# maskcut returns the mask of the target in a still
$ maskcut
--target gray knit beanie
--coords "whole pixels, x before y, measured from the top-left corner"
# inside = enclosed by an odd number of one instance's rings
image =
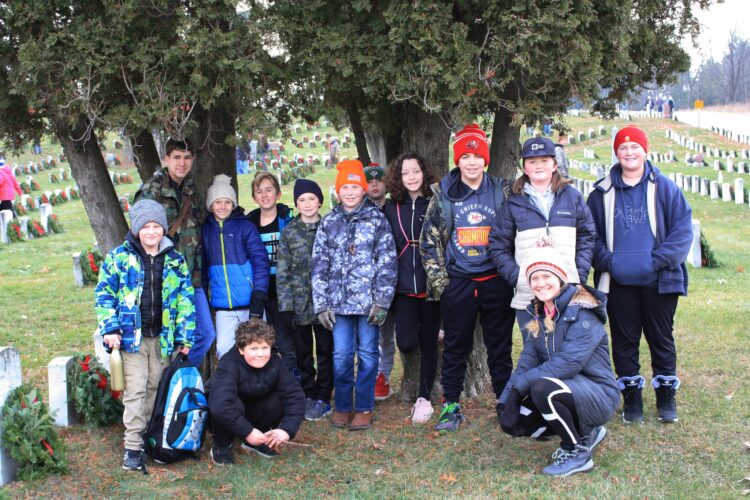
[[[219,199],[230,199],[236,208],[238,206],[236,193],[231,184],[231,179],[228,175],[220,174],[215,176],[214,180],[207,193],[206,208],[210,211],[212,203]]]
[[[168,222],[164,208],[158,202],[147,199],[142,199],[132,205],[129,212],[131,221],[131,231],[137,235],[140,230],[148,223],[155,222],[163,227],[165,234],[168,230]]]

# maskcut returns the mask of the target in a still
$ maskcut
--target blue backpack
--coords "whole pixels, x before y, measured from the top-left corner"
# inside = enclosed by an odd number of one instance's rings
[[[147,455],[158,462],[171,463],[193,456],[202,447],[208,416],[208,408],[207,399],[203,390],[203,382],[199,370],[190,363],[185,355],[179,355],[162,374],[152,415],[148,426],[143,436],[145,451]]]

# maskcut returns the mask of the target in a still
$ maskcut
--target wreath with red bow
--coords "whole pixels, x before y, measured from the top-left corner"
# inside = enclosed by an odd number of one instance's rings
[[[49,232],[58,234],[64,231],[63,225],[60,221],[56,214],[51,214],[48,219],[47,223]]]
[[[73,384],[72,397],[77,411],[87,425],[92,427],[109,425],[118,421],[122,418],[123,408],[120,391],[111,391],[109,385],[109,372],[91,355],[78,354],[74,357],[76,362],[72,372],[72,378]]]
[[[67,471],[67,464],[63,443],[57,433],[57,429],[46,404],[42,402],[38,391],[30,385],[21,385],[10,393],[2,409],[2,419],[0,423],[3,445],[18,464],[18,477],[23,480],[36,479],[51,474],[63,473]]]
[[[27,233],[31,235],[35,238],[39,238],[45,236],[46,236],[46,232],[39,222],[29,219],[27,223]]]
[[[20,223],[17,219],[13,219],[8,223],[7,230],[7,235],[9,242],[15,242],[24,241],[24,235],[21,229]]]
[[[88,285],[97,284],[101,264],[103,260],[101,253],[97,250],[87,249],[81,252],[81,263],[80,261],[83,277],[84,285]]]

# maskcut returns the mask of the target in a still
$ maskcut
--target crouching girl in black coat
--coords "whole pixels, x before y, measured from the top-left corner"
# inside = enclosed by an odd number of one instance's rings
[[[214,436],[214,445],[211,450],[211,459],[218,465],[233,464],[233,455],[231,446],[236,436],[243,440],[243,448],[253,451],[266,458],[271,458],[277,455],[282,443],[294,438],[304,417],[305,407],[305,396],[299,385],[285,367],[279,356],[272,354],[271,349],[275,341],[275,332],[270,325],[257,318],[252,319],[237,326],[235,346],[221,358],[217,370],[210,380],[208,402]]]
[[[620,393],[611,368],[607,334],[604,328],[606,295],[586,285],[566,284],[567,276],[558,253],[551,247],[543,247],[532,252],[521,270],[526,276],[535,297],[527,308],[533,319],[526,325],[529,334],[515,370],[500,397],[502,430],[514,436],[528,436],[537,438],[555,433],[561,438],[560,448],[553,453],[553,463],[545,467],[542,472],[549,475],[566,476],[593,468],[592,451],[607,434],[603,426],[614,414],[619,404]]]

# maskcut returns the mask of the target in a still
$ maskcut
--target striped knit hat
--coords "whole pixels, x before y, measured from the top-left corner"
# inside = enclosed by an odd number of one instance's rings
[[[530,284],[531,275],[535,272],[543,270],[551,273],[555,275],[564,283],[568,283],[568,277],[565,268],[564,261],[559,251],[555,248],[554,243],[546,241],[541,241],[537,243],[537,247],[532,250],[524,261],[525,273],[526,279]]]

